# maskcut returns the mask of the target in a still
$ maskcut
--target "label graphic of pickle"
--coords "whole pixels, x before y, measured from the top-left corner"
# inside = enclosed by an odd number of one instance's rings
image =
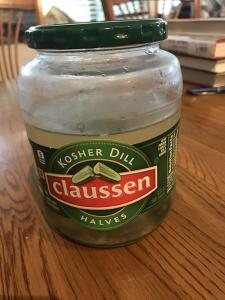
[[[88,181],[94,177],[94,175],[93,170],[91,166],[86,166],[83,168],[75,174],[74,175],[72,178],[72,182],[75,184],[79,184],[80,182],[80,184]]]
[[[111,168],[102,163],[98,162],[94,167],[94,169],[93,170],[96,175],[99,175],[103,177],[108,180],[112,181],[116,181],[117,182],[121,180],[121,177],[119,173],[115,171]]]
[[[167,131],[153,139],[135,145],[131,145],[118,141],[96,139],[72,143],[64,146],[58,149],[51,149],[32,143],[38,167],[44,171],[44,178],[41,179],[44,191],[47,191],[47,199],[54,203],[54,207],[49,207],[53,209],[57,208],[57,213],[78,223],[82,226],[95,230],[107,231],[116,229],[134,220],[138,215],[146,212],[154,207],[163,200],[172,190],[175,184],[175,175],[176,153],[178,129],[178,124],[176,124]],[[46,161],[46,165],[42,165],[37,154],[37,150],[43,151]]]
[[[146,205],[155,205],[149,201],[149,196],[154,194],[157,188],[158,183],[157,178],[157,166],[152,165],[148,157],[145,153],[134,146],[117,141],[111,140],[90,140],[66,145],[56,150],[49,160],[45,175],[48,193],[52,201],[55,201],[63,214],[84,226],[96,230],[112,230],[124,225],[132,220],[143,211]]]

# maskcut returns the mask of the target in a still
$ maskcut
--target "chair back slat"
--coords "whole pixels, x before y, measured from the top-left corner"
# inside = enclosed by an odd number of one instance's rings
[[[4,28],[3,23],[4,25],[3,18],[3,12],[4,11],[0,10],[0,42],[1,48],[0,46],[1,56],[1,62],[2,76],[3,77],[2,80],[4,81],[8,79],[10,79],[10,75],[8,69],[7,60],[7,55],[5,45]]]
[[[19,72],[19,68],[18,55],[18,48],[19,34],[21,26],[22,21],[24,16],[24,12],[23,11],[19,11],[21,12],[19,13],[16,25],[15,33],[14,46],[14,54],[16,69],[16,74],[20,73]]]
[[[0,81],[3,81],[15,79],[17,76],[19,71],[18,52],[18,46],[20,30],[24,14],[23,10],[4,9],[0,9],[0,77],[1,75]],[[14,14],[15,11],[15,16]]]
[[[2,23],[3,25],[2,21],[3,15],[2,17],[2,12],[0,9],[0,74],[1,76],[0,81],[3,81],[4,77],[3,70],[3,62],[2,47],[2,41],[1,43],[3,36],[3,27]]]
[[[13,15],[13,11],[11,8],[8,12],[8,19],[7,36],[7,46],[8,54],[7,52],[8,58],[8,68],[10,76],[10,78],[14,78],[15,75],[14,70],[14,66],[13,68],[14,63],[13,62],[12,49],[11,45],[12,41],[12,29]]]

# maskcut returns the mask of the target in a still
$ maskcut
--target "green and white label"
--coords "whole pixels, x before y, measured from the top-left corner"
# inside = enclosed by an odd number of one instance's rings
[[[112,230],[124,225],[131,221],[141,213],[145,212],[164,200],[172,190],[175,184],[175,172],[178,124],[177,124],[163,134],[151,140],[134,145],[125,144],[119,141],[98,139],[69,144],[57,149],[48,148],[31,142],[40,176],[40,179],[45,196],[45,204],[62,216],[68,218],[73,219],[81,225],[96,230]]]

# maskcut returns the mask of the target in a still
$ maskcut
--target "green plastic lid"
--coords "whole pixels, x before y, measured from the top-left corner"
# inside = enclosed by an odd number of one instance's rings
[[[29,28],[26,32],[26,38],[28,46],[35,49],[86,49],[104,47],[112,47],[155,42],[165,39],[167,36],[167,23],[161,19],[144,19],[142,20],[114,21],[85,23],[67,24],[46,25],[42,25]]]

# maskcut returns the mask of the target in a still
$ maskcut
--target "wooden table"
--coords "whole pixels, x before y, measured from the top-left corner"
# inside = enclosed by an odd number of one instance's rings
[[[151,235],[128,247],[106,250],[86,248],[73,243],[63,238],[49,228],[42,215],[38,205],[38,190],[33,180],[31,152],[17,104],[15,85],[0,84],[0,212],[0,299],[43,299],[58,299],[62,300],[83,299],[121,299],[138,300],[147,299],[151,300],[202,299],[225,299],[225,95],[191,97],[184,94],[179,149],[179,161],[177,171],[177,193],[173,208],[163,224]]]

